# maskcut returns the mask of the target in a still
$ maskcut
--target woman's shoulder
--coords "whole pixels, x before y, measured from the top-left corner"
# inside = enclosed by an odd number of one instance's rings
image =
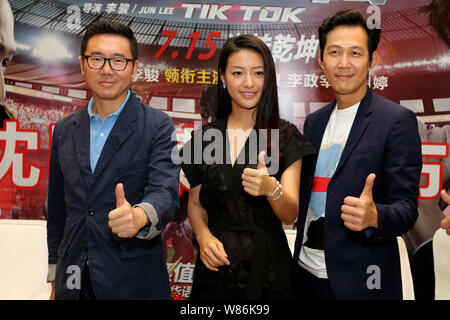
[[[281,153],[285,155],[287,159],[285,165],[286,169],[291,163],[300,158],[304,158],[310,155],[316,154],[315,149],[304,135],[300,133],[299,129],[292,123],[284,119],[280,119],[280,149]]]
[[[281,147],[286,148],[290,148],[294,146],[301,148],[308,147],[308,149],[311,145],[307,138],[300,132],[296,125],[295,125],[289,121],[284,119],[280,119],[280,139]]]
[[[292,123],[289,121],[284,119],[280,119],[279,124],[280,135],[289,137],[290,135],[294,135],[301,136],[301,134],[297,127]]]

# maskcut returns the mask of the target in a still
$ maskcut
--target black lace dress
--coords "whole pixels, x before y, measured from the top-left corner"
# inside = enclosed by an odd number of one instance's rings
[[[264,196],[254,197],[244,191],[241,176],[245,167],[256,168],[257,155],[261,151],[258,138],[258,151],[256,155],[249,138],[245,144],[234,165],[232,166],[227,153],[228,137],[226,133],[227,121],[219,119],[204,125],[193,133],[193,137],[182,149],[181,155],[191,160],[183,160],[182,168],[190,184],[191,188],[201,184],[200,203],[206,209],[208,216],[208,226],[213,235],[222,242],[230,262],[230,266],[220,266],[218,272],[208,270],[197,254],[191,300],[222,299],[287,299],[292,297],[291,265],[292,257],[282,225]],[[279,147],[280,159],[279,168],[274,175],[279,181],[284,170],[297,160],[315,153],[314,148],[293,124],[281,119],[279,134]],[[221,160],[212,163],[203,159],[194,161],[195,148],[205,149],[212,141],[202,141],[201,137],[209,129],[216,129],[215,133],[220,132],[223,138],[218,144],[223,146]],[[186,156],[187,151],[191,152]]]

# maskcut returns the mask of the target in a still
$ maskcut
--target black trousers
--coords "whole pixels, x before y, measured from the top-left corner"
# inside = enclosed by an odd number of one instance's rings
[[[93,290],[91,281],[90,276],[88,264],[86,263],[84,267],[83,273],[81,281],[81,287],[79,300],[96,300],[96,297]]]
[[[308,271],[301,267],[300,267],[297,262],[294,271],[295,291],[296,299],[303,300],[336,300],[333,293],[328,279],[319,278],[314,275]]]

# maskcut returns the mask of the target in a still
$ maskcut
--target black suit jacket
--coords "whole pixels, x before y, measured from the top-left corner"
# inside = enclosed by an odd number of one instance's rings
[[[344,150],[335,172],[328,185],[326,200],[324,231],[325,258],[328,276],[334,294],[337,299],[402,299],[402,288],[398,246],[396,237],[402,235],[412,228],[418,216],[419,180],[422,166],[421,145],[416,118],[413,112],[395,103],[376,95],[369,89],[360,104]],[[373,189],[373,197],[378,213],[378,227],[369,238],[367,231],[355,232],[345,227],[341,218],[341,207],[346,196],[359,197],[364,187],[366,178],[371,173],[375,173],[376,177]],[[298,263],[299,255],[303,239],[305,221],[308,208],[315,166],[315,162],[310,166],[306,165],[302,168],[300,207],[294,256],[294,263]],[[316,149],[320,150],[322,137],[336,102],[333,102],[308,116],[305,122],[304,133]],[[373,277],[380,275],[380,288],[373,288]]]
[[[122,239],[117,237],[108,226],[108,212],[116,208],[115,189],[116,183],[123,183],[126,198],[131,205],[143,202],[151,204],[157,213],[158,223],[152,227],[161,232],[173,216],[178,205],[179,177],[180,167],[172,162],[171,153],[177,149],[172,120],[165,113],[143,105],[132,92],[130,97],[111,131],[105,144],[93,174],[90,168],[90,121],[86,107],[57,123],[54,129],[50,162],[48,204],[48,236],[49,264],[57,264],[55,283],[56,297],[60,299],[78,299],[79,290],[73,287],[75,270],[83,270],[85,264],[88,259],[92,286],[98,299],[170,299],[171,295],[168,274],[159,233],[149,240],[136,238]]]

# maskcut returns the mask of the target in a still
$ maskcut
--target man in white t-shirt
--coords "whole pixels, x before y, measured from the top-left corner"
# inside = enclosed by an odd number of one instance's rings
[[[304,125],[304,133],[319,152],[317,161],[310,166],[306,164],[302,167],[300,209],[294,258],[294,276],[298,297],[302,299],[402,299],[402,291],[399,252],[396,238],[412,228],[418,216],[419,181],[422,164],[420,138],[414,113],[399,105],[376,95],[367,86],[368,75],[377,63],[377,47],[380,37],[381,29],[368,29],[365,17],[358,10],[345,10],[325,19],[319,29],[320,49],[318,62],[331,85],[336,97],[335,101],[308,116]]]

